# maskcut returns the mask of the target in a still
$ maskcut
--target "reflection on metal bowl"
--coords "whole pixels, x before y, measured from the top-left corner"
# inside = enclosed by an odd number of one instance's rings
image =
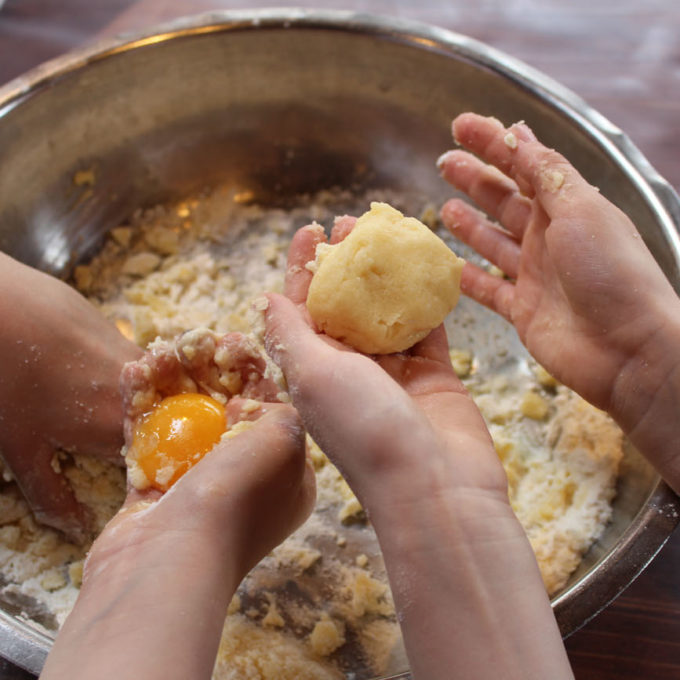
[[[216,13],[185,19],[144,34],[101,44],[51,61],[0,89],[0,248],[27,263],[60,276],[68,273],[74,262],[93,253],[105,233],[137,208],[184,196],[211,184],[230,185],[266,205],[280,204],[293,195],[332,187],[416,189],[438,204],[451,193],[438,176],[433,160],[450,145],[450,118],[465,110],[494,115],[505,121],[526,120],[543,141],[563,152],[587,178],[633,219],[658,262],[676,287],[680,285],[679,199],[623,134],[569,91],[513,59],[468,38],[431,27],[356,14],[294,10]],[[616,597],[656,554],[678,522],[680,503],[645,461],[631,448],[627,449],[611,523],[552,604],[564,636],[576,630]],[[0,611],[0,653],[28,670],[39,672],[52,638],[5,608]],[[95,167],[98,178],[88,201],[73,193],[73,173]]]

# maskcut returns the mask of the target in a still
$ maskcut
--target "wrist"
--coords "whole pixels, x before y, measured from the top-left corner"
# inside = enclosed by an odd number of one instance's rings
[[[406,520],[412,521],[414,531],[418,533],[420,523],[428,524],[431,518],[447,521],[454,517],[462,528],[473,533],[480,523],[488,523],[493,517],[506,516],[515,517],[510,507],[506,474],[490,440],[481,441],[475,436],[461,431],[454,444],[435,435],[427,447],[422,440],[404,439],[388,451],[379,465],[363,460],[353,465],[351,470],[343,469],[349,483],[374,523],[384,516],[388,525],[398,516],[399,531],[407,529]],[[357,466],[364,466],[357,471]]]
[[[209,541],[194,530],[186,531],[149,529],[139,523],[131,526],[129,516],[108,527],[102,535],[104,541],[95,543],[86,563],[83,584],[76,604],[60,632],[45,669],[45,677],[112,678],[125,677],[133,667],[137,676],[152,679],[171,677],[210,677],[228,604],[238,582],[237,570],[217,541]]]
[[[114,553],[95,553],[87,560],[78,604],[85,619],[91,618],[90,625],[117,628],[117,634],[125,634],[128,624],[143,630],[150,623],[163,617],[172,622],[166,630],[178,634],[177,644],[182,644],[185,636],[191,637],[192,632],[179,630],[185,626],[193,627],[198,619],[207,632],[212,628],[220,631],[229,601],[240,580],[236,566],[220,551],[215,549],[208,541],[196,540],[185,534],[168,532],[168,539],[149,541],[142,547],[132,545]],[[116,615],[102,619],[99,614],[103,611],[113,611]],[[182,618],[177,617],[178,602],[182,603]]]
[[[664,321],[655,332],[649,336],[636,355],[629,360],[620,372],[615,382],[608,411],[631,441],[650,461],[676,492],[680,492],[680,423],[677,409],[680,402],[680,300],[675,298],[672,305],[659,309],[657,313]]]
[[[375,512],[371,517],[378,534],[408,652],[413,661],[415,675],[432,678],[467,677],[539,678],[544,677],[567,678],[571,676],[559,633],[533,552],[525,533],[506,500],[494,491],[459,487],[423,499],[417,504],[410,503]],[[437,654],[426,653],[433,649],[443,650]]]
[[[526,535],[510,506],[507,494],[494,490],[475,487],[463,487],[452,484],[419,484],[416,480],[411,493],[380,498],[381,503],[369,502],[369,515],[381,541],[386,540],[390,544],[388,549],[402,555],[417,555],[419,560],[442,559],[446,561],[455,560],[460,552],[472,557],[478,547],[518,544],[525,545]]]
[[[237,585],[240,580],[238,558],[233,548],[238,531],[237,522],[227,523],[212,522],[214,513],[203,509],[204,503],[194,497],[194,505],[183,503],[180,508],[187,510],[180,515],[168,496],[155,501],[143,500],[126,504],[109,523],[93,545],[86,561],[83,577],[83,589],[114,589],[128,583],[137,571],[142,579],[153,579],[155,570],[164,570],[174,575],[178,587],[191,587],[190,580],[182,577],[196,569],[205,573],[207,578],[213,577],[213,567],[217,564],[221,583],[227,577]]]

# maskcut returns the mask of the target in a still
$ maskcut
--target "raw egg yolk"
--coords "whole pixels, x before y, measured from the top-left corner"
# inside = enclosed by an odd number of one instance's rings
[[[211,397],[201,394],[187,393],[164,398],[157,407],[142,420],[135,430],[131,447],[133,456],[153,487],[165,492],[186,472],[213,448],[227,428],[224,406]]]

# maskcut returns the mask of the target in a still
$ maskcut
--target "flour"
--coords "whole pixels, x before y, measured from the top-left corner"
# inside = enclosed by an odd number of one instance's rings
[[[403,671],[407,664],[377,539],[356,497],[331,461],[310,441],[318,488],[317,508],[307,522],[252,570],[231,603],[214,672],[214,680],[287,679],[331,680],[351,676],[357,680]],[[388,202],[416,217],[426,203],[378,191],[358,198],[347,192],[329,192],[306,198],[287,210],[240,204],[227,192],[216,192],[196,199],[136,212],[128,222],[112,230],[96,258],[74,270],[74,283],[127,336],[143,347],[159,338],[167,340],[198,326],[221,332],[252,330],[251,303],[265,290],[282,291],[287,249],[295,229],[314,220],[330,227],[336,214],[364,212],[371,200]],[[454,365],[480,406],[509,477],[511,504],[530,537],[549,593],[560,589],[609,520],[621,450],[621,433],[600,413],[551,380],[540,368],[519,360],[506,366],[505,347],[490,359],[477,350],[486,343],[475,323],[476,310],[461,300],[456,331],[451,333]],[[49,630],[56,631],[69,612],[78,593],[86,549],[66,543],[57,532],[36,524],[13,482],[5,481],[0,489],[0,567],[3,599]],[[62,455],[57,462],[76,489],[79,499],[92,508],[100,529],[123,501],[125,481],[122,470],[86,456]],[[470,342],[460,347],[461,329],[469,331]],[[429,206],[429,222],[436,221]]]

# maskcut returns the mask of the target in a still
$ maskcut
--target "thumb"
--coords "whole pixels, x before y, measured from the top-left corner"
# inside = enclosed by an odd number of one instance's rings
[[[187,472],[156,504],[155,512],[159,527],[171,526],[210,537],[220,545],[223,552],[234,558],[243,574],[301,524],[312,512],[315,496],[315,479],[313,469],[306,456],[305,433],[297,413],[290,405],[269,404],[260,418],[231,438],[222,440],[196,465]]]
[[[86,541],[91,525],[91,518],[88,509],[77,500],[74,492],[66,478],[54,464],[55,449],[46,442],[24,442],[20,454],[15,456],[11,450],[4,452],[3,459],[9,468],[38,522],[55,528],[64,533],[69,540],[81,545]],[[31,456],[25,455],[25,451],[33,451]]]
[[[294,303],[284,296],[272,293],[267,295],[268,306],[265,312],[265,346],[268,353],[283,372],[289,384],[298,385],[306,366],[317,365],[318,361],[331,361],[334,351],[328,343],[321,339],[305,320],[301,311]]]

